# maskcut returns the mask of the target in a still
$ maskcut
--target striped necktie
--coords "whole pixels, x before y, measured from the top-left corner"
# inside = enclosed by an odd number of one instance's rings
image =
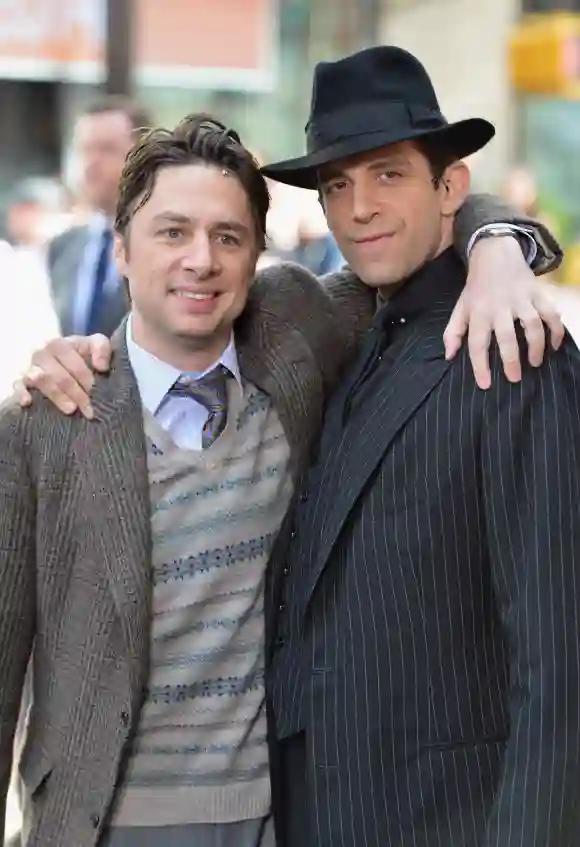
[[[208,417],[202,431],[202,448],[206,449],[211,446],[224,430],[227,422],[227,380],[233,376],[225,366],[219,364],[212,371],[198,379],[192,379],[186,374],[182,374],[169,390],[169,394],[175,396],[186,396],[195,400],[203,406],[208,412]]]

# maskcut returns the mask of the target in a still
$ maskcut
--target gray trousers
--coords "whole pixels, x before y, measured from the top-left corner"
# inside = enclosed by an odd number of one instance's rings
[[[99,843],[99,847],[276,847],[272,818],[221,824],[193,824],[185,826],[147,827],[120,827],[109,830]]]

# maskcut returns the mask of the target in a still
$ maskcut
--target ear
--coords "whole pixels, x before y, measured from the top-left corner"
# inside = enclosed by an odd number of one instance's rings
[[[468,166],[462,161],[457,161],[448,166],[443,175],[441,180],[442,202],[441,209],[443,216],[447,217],[455,215],[464,203],[470,191],[470,172]]]
[[[118,273],[122,277],[128,277],[128,244],[127,246],[128,235],[122,235],[116,231],[114,235],[114,241],[113,256]]]

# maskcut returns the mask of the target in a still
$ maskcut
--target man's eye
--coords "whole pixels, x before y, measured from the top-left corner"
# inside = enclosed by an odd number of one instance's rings
[[[337,181],[326,185],[323,190],[325,194],[329,194],[336,193],[342,190],[346,187],[346,181]]]
[[[171,240],[175,240],[181,236],[181,230],[175,227],[169,227],[161,231],[161,234]]]
[[[383,181],[391,182],[402,177],[402,173],[392,170],[385,170],[379,174],[379,178]]]
[[[218,236],[218,241],[219,241],[226,246],[239,246],[240,242],[238,238],[234,235],[225,233]]]

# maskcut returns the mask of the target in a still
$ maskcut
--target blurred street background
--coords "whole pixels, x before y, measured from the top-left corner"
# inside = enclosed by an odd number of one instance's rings
[[[99,90],[132,95],[145,106],[156,123],[171,125],[190,111],[208,110],[240,130],[243,138],[263,161],[301,153],[313,63],[321,59],[336,57],[374,43],[393,43],[406,47],[422,59],[433,78],[448,119],[472,114],[485,116],[497,125],[497,138],[472,162],[476,189],[499,192],[530,211],[546,217],[570,251],[560,280],[575,285],[580,279],[580,195],[580,0],[387,0],[108,0],[0,0],[0,234],[15,242],[51,236],[82,206],[73,141],[75,121]]]
[[[73,140],[76,119],[100,90],[131,95],[145,106],[156,123],[171,125],[190,111],[208,110],[240,130],[244,140],[263,161],[297,155],[302,149],[312,69],[317,60],[336,57],[374,43],[393,43],[406,47],[422,59],[433,78],[448,119],[471,114],[485,116],[497,125],[497,138],[472,162],[476,189],[500,192],[530,211],[546,217],[570,251],[559,281],[579,285],[580,279],[580,201],[580,0],[389,0],[107,0],[0,0],[0,234],[15,243],[51,237],[82,207]]]

